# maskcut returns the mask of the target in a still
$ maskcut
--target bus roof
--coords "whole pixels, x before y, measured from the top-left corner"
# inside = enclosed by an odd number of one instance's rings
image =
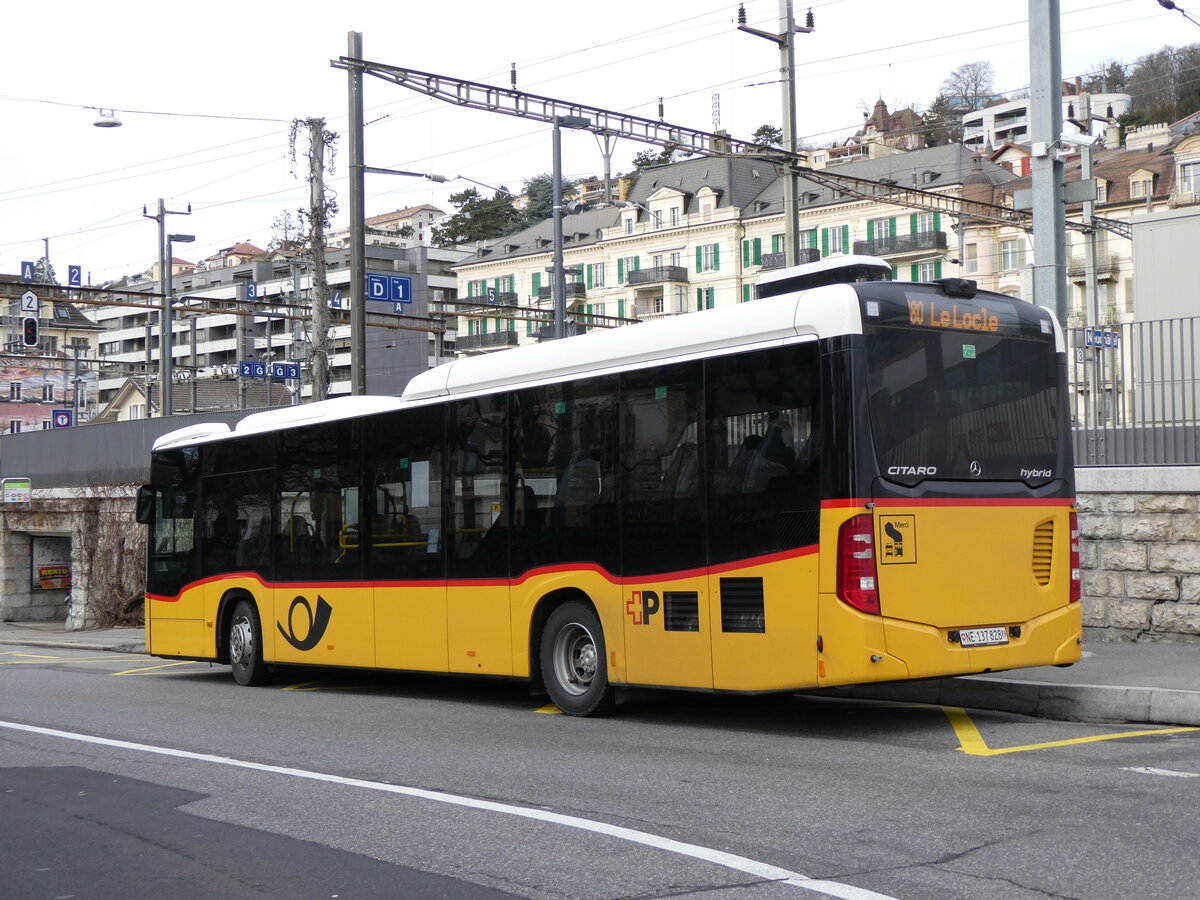
[[[685,359],[740,348],[775,345],[805,336],[820,337],[861,332],[861,318],[856,294],[848,285],[831,285],[812,291],[701,311],[681,316],[670,316],[632,326],[615,328],[481,356],[461,358],[414,376],[401,396],[408,401],[480,392],[490,389],[568,380],[583,374],[634,369],[660,362]]]

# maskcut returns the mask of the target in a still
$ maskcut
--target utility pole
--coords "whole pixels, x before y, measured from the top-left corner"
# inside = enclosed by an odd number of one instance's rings
[[[326,400],[329,382],[329,336],[330,324],[329,297],[325,255],[325,228],[327,213],[323,180],[325,137],[325,119],[310,119],[310,225],[311,285],[310,296],[312,331],[312,397],[314,401]],[[365,261],[364,249],[362,196],[360,191],[356,213],[352,190],[351,213],[351,235],[352,345],[356,334],[360,352],[365,348],[365,306],[363,265]],[[357,362],[352,359],[352,374],[359,373],[358,388],[351,391],[356,394],[365,393],[365,352],[361,352],[363,365],[360,373]],[[361,140],[355,142],[352,128],[351,137],[361,160]],[[358,184],[362,184],[362,166],[358,170]],[[356,277],[354,259],[358,260]],[[356,235],[354,222],[359,223]]]
[[[161,304],[159,315],[159,379],[160,385],[159,416],[170,416],[173,412],[171,383],[172,345],[172,320],[171,297],[172,277],[169,244],[167,236],[166,219],[167,215],[191,215],[190,203],[186,211],[166,210],[164,198],[159,198],[156,214],[150,216],[143,207],[143,216],[158,221],[159,262],[160,266],[159,281]],[[146,346],[149,355],[149,339]]]
[[[347,293],[351,308],[351,393],[357,395],[366,394],[365,221],[365,175],[363,141],[362,33],[353,31],[348,33],[348,62],[349,156],[350,278]],[[314,368],[314,400],[316,397],[316,372]],[[318,354],[314,345],[314,366]]]
[[[1030,98],[1034,259],[1034,302],[1055,312],[1060,323],[1067,322],[1065,246],[1064,165],[1059,152],[1063,125],[1062,107],[1060,8],[1059,0],[1029,0],[1028,15],[1030,66]]]
[[[738,30],[772,41],[780,47],[780,70],[783,89],[783,149],[794,158],[798,155],[798,130],[795,92],[794,49],[796,33],[811,33],[814,29],[814,20],[811,10],[807,11],[806,26],[798,27],[795,23],[792,0],[780,0],[780,32],[776,34],[747,26],[744,4],[738,8]],[[788,266],[797,264],[799,257],[798,200],[799,192],[798,185],[799,173],[795,167],[789,167],[784,177],[784,199],[785,261]]]

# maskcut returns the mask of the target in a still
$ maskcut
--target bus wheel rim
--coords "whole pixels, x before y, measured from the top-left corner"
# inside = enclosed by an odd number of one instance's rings
[[[252,655],[253,649],[253,636],[249,619],[243,616],[235,619],[231,630],[230,653],[233,662],[242,665],[247,664]]]
[[[556,637],[554,659],[557,680],[564,690],[574,695],[582,695],[590,689],[597,672],[597,653],[595,640],[588,630],[581,625],[574,623],[561,629]]]

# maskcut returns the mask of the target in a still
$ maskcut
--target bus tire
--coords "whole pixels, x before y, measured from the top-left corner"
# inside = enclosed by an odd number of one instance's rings
[[[568,715],[587,716],[606,712],[613,704],[613,687],[608,683],[605,641],[600,621],[589,605],[578,601],[568,601],[555,609],[548,618],[542,636],[540,651],[541,673],[550,698],[558,708]]]
[[[228,645],[230,662],[234,679],[238,685],[251,686],[266,684],[269,679],[269,672],[263,659],[261,622],[256,608],[253,602],[244,599],[237,602],[229,621]]]

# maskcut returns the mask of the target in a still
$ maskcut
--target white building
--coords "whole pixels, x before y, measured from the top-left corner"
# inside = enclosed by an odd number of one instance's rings
[[[1020,143],[1029,141],[1030,118],[1029,114],[1030,100],[1026,98],[996,104],[962,115],[962,142],[965,146],[976,149],[997,148],[1006,143]],[[1122,93],[1080,94],[1064,94],[1062,101],[1064,123],[1074,121],[1090,123],[1087,133],[1096,136],[1104,135],[1104,123],[1100,120],[1118,117],[1130,109],[1130,95]]]

